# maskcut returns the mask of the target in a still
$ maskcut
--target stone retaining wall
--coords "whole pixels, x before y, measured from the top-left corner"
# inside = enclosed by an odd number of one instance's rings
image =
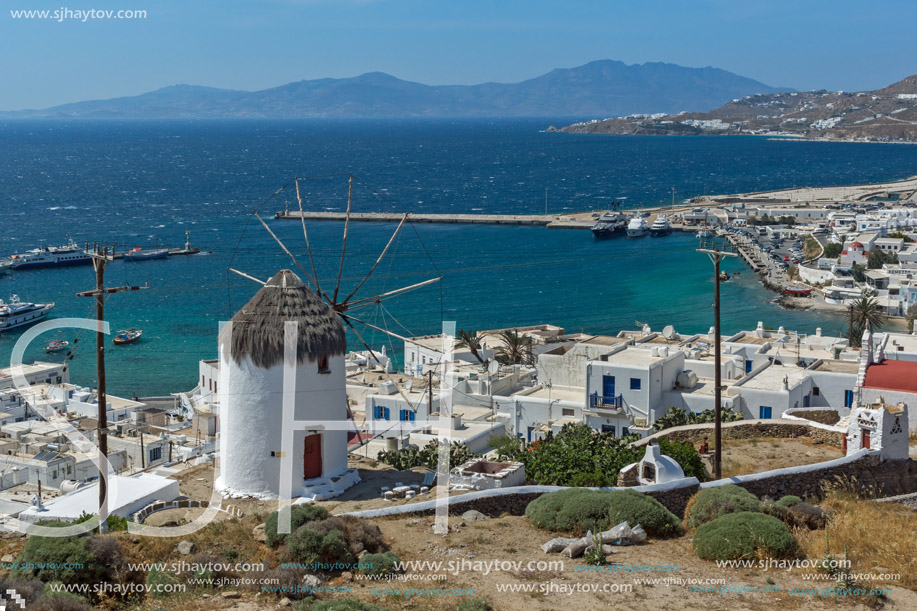
[[[806,408],[788,409],[783,415],[790,415],[826,425],[833,426],[837,424],[841,419],[838,411],[834,409]]]
[[[798,421],[782,420],[765,421],[761,420],[742,420],[723,424],[721,428],[723,439],[782,438],[807,437],[816,442],[841,448],[844,432],[806,424]],[[709,444],[713,445],[714,423],[687,425],[666,429],[634,443],[638,447],[648,443],[650,439],[663,439],[687,441],[698,447],[706,436]]]

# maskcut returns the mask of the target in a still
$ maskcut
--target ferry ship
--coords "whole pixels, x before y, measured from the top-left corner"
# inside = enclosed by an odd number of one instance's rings
[[[627,237],[634,238],[644,237],[647,233],[647,225],[645,217],[641,216],[633,217],[628,224],[626,230]]]
[[[624,234],[627,224],[627,217],[619,212],[608,212],[599,218],[592,228],[593,235],[597,238],[605,238]]]
[[[90,256],[71,239],[66,245],[54,247],[41,247],[10,256],[10,267],[15,270],[26,269],[59,267],[89,264],[93,261]]]
[[[0,299],[0,331],[4,331],[37,322],[45,318],[54,306],[54,303],[49,303],[39,304],[20,301],[18,295],[12,295],[9,304]]]
[[[659,237],[668,235],[672,233],[671,223],[665,215],[659,214],[650,227],[650,234],[654,237]]]

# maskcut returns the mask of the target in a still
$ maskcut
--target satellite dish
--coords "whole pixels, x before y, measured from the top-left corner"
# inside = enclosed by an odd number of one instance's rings
[[[499,368],[499,363],[496,361],[491,361],[489,365],[488,366],[488,372],[491,374],[495,374],[498,372]]]
[[[411,391],[413,386],[413,380],[410,380],[410,379],[406,382],[405,386],[406,390]]]
[[[666,325],[662,331],[662,336],[666,339],[670,340],[675,338],[676,333],[674,327],[671,325]]]

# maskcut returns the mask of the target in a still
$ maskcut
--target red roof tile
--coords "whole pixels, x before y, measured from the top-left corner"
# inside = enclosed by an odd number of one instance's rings
[[[867,369],[864,387],[868,388],[890,390],[917,393],[917,362],[893,360],[887,360],[879,364],[873,364]]]

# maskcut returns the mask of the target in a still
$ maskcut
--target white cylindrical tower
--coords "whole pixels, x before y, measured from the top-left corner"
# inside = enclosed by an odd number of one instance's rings
[[[347,470],[347,432],[341,427],[347,422],[347,407],[344,356],[346,345],[345,331],[337,313],[289,270],[281,270],[224,326],[219,339],[220,380],[219,393],[221,423],[219,489],[231,495],[251,495],[268,498],[281,495],[281,463],[285,460],[292,464],[291,487],[292,497],[300,496],[307,487],[325,482]],[[297,327],[295,366],[292,370],[293,384],[287,379],[287,388],[294,388],[293,452],[283,455],[284,422],[283,415],[285,374],[284,359],[286,321],[296,321]]]

